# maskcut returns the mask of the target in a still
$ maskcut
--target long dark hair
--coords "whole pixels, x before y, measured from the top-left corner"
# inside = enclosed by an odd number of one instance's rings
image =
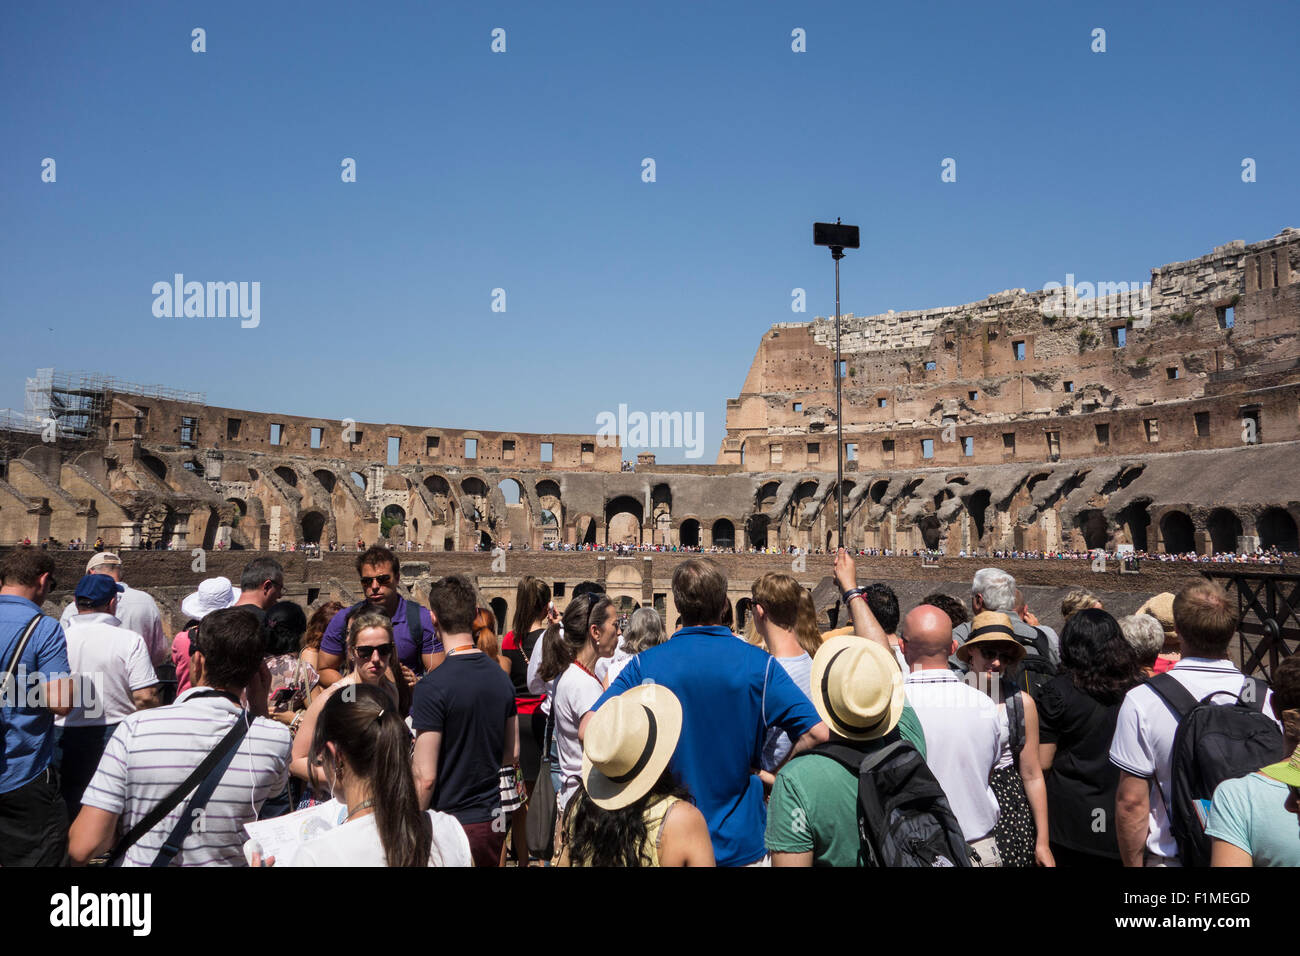
[[[566,815],[566,834],[571,829],[568,851],[571,864],[596,867],[642,867],[642,854],[647,838],[645,811],[649,805],[659,799],[674,797],[694,803],[690,791],[678,782],[669,770],[665,770],[649,793],[639,800],[619,810],[604,810],[592,802],[581,784],[571,799]]]
[[[1103,704],[1117,704],[1128,691],[1142,680],[1142,671],[1136,651],[1124,637],[1119,625],[1111,614],[1099,608],[1088,608],[1076,612],[1067,619],[1061,635],[1062,670],[1068,675],[1076,687]]]
[[[589,628],[593,623],[602,623],[607,609],[614,604],[606,594],[598,592],[589,592],[571,599],[564,610],[561,625],[551,623],[543,637],[543,655],[539,670],[540,679],[547,681],[555,679],[569,667],[588,640]]]
[[[521,579],[517,587],[515,611],[512,626],[516,644],[520,644],[530,631],[533,623],[545,617],[551,600],[551,588],[536,576],[528,575]]]
[[[309,754],[309,765],[326,764],[328,776],[334,776],[326,743],[333,743],[342,754],[348,770],[369,782],[379,835],[388,866],[428,866],[433,831],[428,818],[420,809],[410,765],[410,735],[403,718],[382,690],[358,683],[331,695],[320,712]]]

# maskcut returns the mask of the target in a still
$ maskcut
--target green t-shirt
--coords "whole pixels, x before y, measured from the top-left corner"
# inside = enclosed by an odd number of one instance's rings
[[[1214,791],[1206,833],[1211,837],[1223,840],[1249,853],[1254,867],[1278,866],[1300,867],[1300,820],[1284,806],[1288,796],[1288,786],[1256,772],[1244,777],[1225,781]]]
[[[854,867],[858,866],[859,846],[857,814],[858,778],[833,759],[819,754],[807,754],[789,761],[778,774],[769,801],[767,813],[766,845],[769,852],[796,853],[813,852],[813,866]],[[924,758],[926,751],[924,737],[919,720],[910,706],[905,704],[898,726],[900,735],[914,745]]]

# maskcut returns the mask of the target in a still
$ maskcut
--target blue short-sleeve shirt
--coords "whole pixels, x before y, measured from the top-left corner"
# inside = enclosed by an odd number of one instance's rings
[[[40,621],[17,665],[14,682],[0,700],[0,724],[3,728],[4,751],[0,758],[0,793],[8,793],[24,785],[46,770],[54,756],[54,713],[46,707],[28,705],[44,694],[38,688],[49,681],[67,677],[70,673],[65,634],[57,620],[47,616]],[[15,595],[0,595],[0,675],[7,664],[26,625],[41,610],[34,602]]]
[[[717,863],[721,866],[744,866],[764,857],[765,812],[762,783],[753,770],[759,767],[767,728],[780,727],[795,740],[821,722],[810,700],[773,658],[761,649],[736,639],[724,626],[682,628],[669,641],[633,656],[612,684],[591,708],[596,711],[609,699],[648,681],[668,688],[680,699],[683,710],[682,733],[668,768],[689,788],[708,824]]]

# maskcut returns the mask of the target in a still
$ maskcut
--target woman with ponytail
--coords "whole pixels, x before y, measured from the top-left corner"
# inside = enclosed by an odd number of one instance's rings
[[[557,807],[561,817],[569,799],[579,787],[583,752],[578,732],[581,719],[605,690],[594,670],[597,660],[611,657],[617,645],[619,630],[616,607],[608,596],[599,592],[590,592],[571,599],[563,612],[562,623],[553,623],[548,627],[542,642],[541,679],[556,681],[552,697],[552,716],[559,760],[561,781],[557,796]]]
[[[294,857],[291,866],[471,866],[469,840],[455,818],[440,812],[421,813],[410,765],[410,737],[405,721],[389,696],[377,687],[360,683],[349,693],[332,693],[318,715],[308,761],[332,782],[333,793],[347,809],[343,824],[304,844]]]

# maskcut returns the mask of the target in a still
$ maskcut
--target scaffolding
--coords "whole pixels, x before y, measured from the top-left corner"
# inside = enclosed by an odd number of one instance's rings
[[[144,385],[123,381],[111,375],[84,371],[62,372],[52,368],[43,368],[26,380],[24,417],[29,428],[40,430],[48,420],[56,421],[57,435],[61,437],[86,439],[101,434],[106,425],[110,395],[121,394],[202,405],[206,404],[206,394],[158,385]]]

